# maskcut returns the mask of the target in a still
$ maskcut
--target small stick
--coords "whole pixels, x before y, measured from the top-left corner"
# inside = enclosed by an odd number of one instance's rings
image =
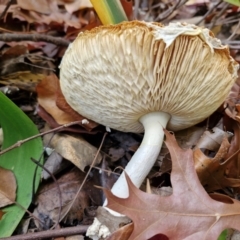
[[[0,156],[9,151],[15,148],[19,147],[23,144],[29,141],[42,136],[48,134],[62,129],[66,127],[67,127],[81,123],[83,122],[81,121],[76,121],[74,122],[68,123],[55,128],[44,132],[33,136],[25,139],[23,140],[21,140],[9,147],[5,149],[0,152]]]
[[[5,238],[1,238],[1,240],[35,240],[48,238],[52,238],[69,236],[73,235],[82,234],[86,232],[89,226],[90,225],[80,225],[78,226],[52,230],[48,230],[40,232],[33,233],[29,233],[15,236]]]
[[[2,33],[4,34],[0,34],[0,41],[8,42],[17,41],[31,41],[38,42],[40,41],[52,43],[56,45],[65,46],[67,47],[70,43],[70,41],[66,40],[65,39],[60,37],[56,37],[40,34],[22,34]]]

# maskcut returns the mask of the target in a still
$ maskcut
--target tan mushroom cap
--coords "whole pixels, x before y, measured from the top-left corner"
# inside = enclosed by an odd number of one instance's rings
[[[129,132],[143,132],[143,126],[138,120],[142,116],[148,113],[162,111],[170,114],[171,118],[167,126],[168,130],[176,130],[183,129],[196,124],[204,119],[217,109],[226,98],[237,76],[238,65],[231,57],[227,46],[223,46],[219,40],[207,29],[200,28],[193,25],[177,23],[173,23],[168,26],[164,26],[160,24],[134,21],[111,26],[102,26],[79,34],[75,41],[70,45],[64,56],[61,64],[60,81],[61,88],[67,102],[78,112],[87,118],[114,129]]]

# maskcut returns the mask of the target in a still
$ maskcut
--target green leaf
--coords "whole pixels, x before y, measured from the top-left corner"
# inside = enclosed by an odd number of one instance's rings
[[[123,8],[121,3],[120,0],[91,0],[91,2],[101,21],[104,25],[109,24],[115,24],[119,23],[123,21],[128,21],[128,19]]]
[[[218,240],[226,240],[227,239],[227,235],[228,231],[226,230],[224,230],[220,235],[218,238]]]
[[[229,3],[233,5],[240,6],[240,0],[224,0],[224,1]]]
[[[31,157],[38,160],[43,150],[41,138],[37,138],[23,144],[19,147],[11,150],[0,156],[0,167],[12,170],[16,178],[17,184],[17,195],[16,202],[26,209],[28,208],[32,200],[33,190],[33,186],[35,183],[35,191],[39,184],[41,176],[41,169],[38,167],[35,174],[36,166],[31,160]],[[2,93],[0,91],[0,125],[3,129],[4,142],[3,143],[2,150],[7,148],[19,141],[38,134],[38,130],[32,121],[10,100]],[[15,204],[1,209],[5,213],[0,221],[0,237],[4,237],[11,236],[25,213],[25,210]]]

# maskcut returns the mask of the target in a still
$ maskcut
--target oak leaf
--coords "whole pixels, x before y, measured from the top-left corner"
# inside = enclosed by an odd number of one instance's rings
[[[134,224],[134,229],[128,240],[146,240],[160,233],[165,235],[171,240],[193,240],[200,239],[205,240],[209,239],[213,240],[217,238],[224,229],[229,228],[240,230],[240,202],[223,195],[217,194],[209,196],[202,186],[198,178],[194,168],[193,153],[191,149],[183,150],[178,146],[174,136],[165,130],[167,139],[166,144],[169,149],[172,159],[172,166],[171,181],[173,189],[172,196],[163,197],[143,192],[134,186],[129,177],[126,175],[129,188],[129,197],[125,199],[119,198],[113,195],[110,190],[104,190],[108,200],[107,207],[122,214],[126,215],[131,218]]]

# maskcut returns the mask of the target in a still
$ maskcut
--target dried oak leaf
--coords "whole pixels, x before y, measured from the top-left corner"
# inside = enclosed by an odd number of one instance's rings
[[[14,203],[16,196],[16,188],[17,188],[16,184],[16,180],[14,175],[12,171],[5,169],[0,167],[0,207],[3,207]],[[1,212],[0,215],[0,219],[2,215],[2,213]]]
[[[239,187],[240,185],[240,179],[230,178],[226,176],[226,173],[230,164],[232,159],[230,158],[226,159],[230,145],[228,141],[226,134],[219,149],[219,150],[214,158],[210,158],[205,155],[199,148],[193,151],[194,160],[195,164],[195,168],[200,181],[207,191],[209,192],[227,187]]]
[[[207,194],[198,179],[194,166],[192,149],[184,150],[179,147],[174,136],[165,130],[167,139],[166,144],[171,154],[172,160],[172,165],[171,182],[173,187],[173,191],[172,195],[165,197],[161,197],[156,195],[144,193],[135,187],[128,176],[126,176],[129,189],[129,197],[125,199],[119,198],[113,195],[110,190],[104,190],[108,200],[107,207],[122,214],[126,215],[131,218],[134,224],[134,229],[128,240],[145,240],[160,233],[165,235],[171,240],[182,240],[209,239],[213,240],[218,238],[219,234],[226,228],[232,228],[240,230],[240,202],[223,195],[213,195],[214,199]],[[219,198],[219,197],[229,204],[214,200]]]

